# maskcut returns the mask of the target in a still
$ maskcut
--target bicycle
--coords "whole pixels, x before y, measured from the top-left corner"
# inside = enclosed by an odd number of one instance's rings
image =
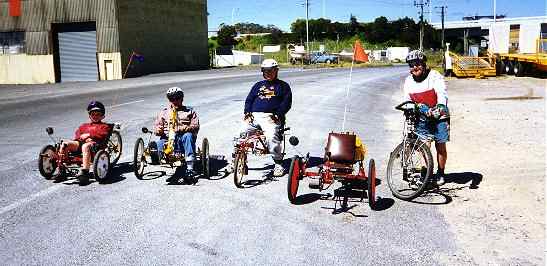
[[[246,132],[244,136],[234,139],[235,144],[234,152],[232,155],[233,159],[234,157],[233,168],[234,183],[237,188],[243,188],[245,183],[244,176],[248,175],[248,154],[251,154],[261,156],[270,154],[266,138],[262,130],[258,129],[251,132]],[[291,129],[289,128],[291,127],[281,128],[279,134],[283,135],[282,139],[283,143],[282,148],[282,154],[285,155],[285,132]]]
[[[403,129],[403,138],[401,143],[391,152],[388,164],[387,175],[388,186],[395,197],[404,200],[411,200],[421,195],[425,189],[432,175],[433,169],[433,158],[428,144],[432,141],[432,137],[416,134],[415,127],[420,115],[417,109],[417,104],[412,101],[405,101],[394,108],[402,111],[405,118]]]

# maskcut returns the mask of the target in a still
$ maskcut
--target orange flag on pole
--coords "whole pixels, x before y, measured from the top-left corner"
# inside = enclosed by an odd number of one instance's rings
[[[21,15],[21,0],[9,0],[9,16],[16,17],[22,16]]]
[[[353,59],[354,61],[363,62],[368,62],[368,56],[365,52],[358,38],[355,42],[354,46]]]

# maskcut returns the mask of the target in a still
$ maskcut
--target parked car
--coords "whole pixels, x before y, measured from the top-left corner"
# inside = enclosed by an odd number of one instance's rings
[[[326,53],[327,52],[314,52],[310,53],[310,63],[326,63],[328,64],[333,63],[337,63],[340,61],[339,60],[338,56]]]

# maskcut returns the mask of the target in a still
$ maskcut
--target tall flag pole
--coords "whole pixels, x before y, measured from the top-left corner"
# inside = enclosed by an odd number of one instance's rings
[[[362,62],[368,62],[368,56],[365,52],[358,38],[355,42],[353,51],[352,62],[350,69],[349,80],[346,90],[345,103],[343,120],[342,131],[343,133],[345,130],[345,126],[347,115],[348,106],[349,100],[349,94],[352,81],[352,74],[354,63],[355,61]]]

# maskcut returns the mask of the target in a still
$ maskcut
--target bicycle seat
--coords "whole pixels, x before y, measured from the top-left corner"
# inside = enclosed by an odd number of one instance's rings
[[[325,149],[325,157],[328,157],[329,161],[340,164],[351,164],[355,163],[355,155],[356,135],[348,133],[337,133],[331,132],[328,136],[328,140],[327,145]]]

